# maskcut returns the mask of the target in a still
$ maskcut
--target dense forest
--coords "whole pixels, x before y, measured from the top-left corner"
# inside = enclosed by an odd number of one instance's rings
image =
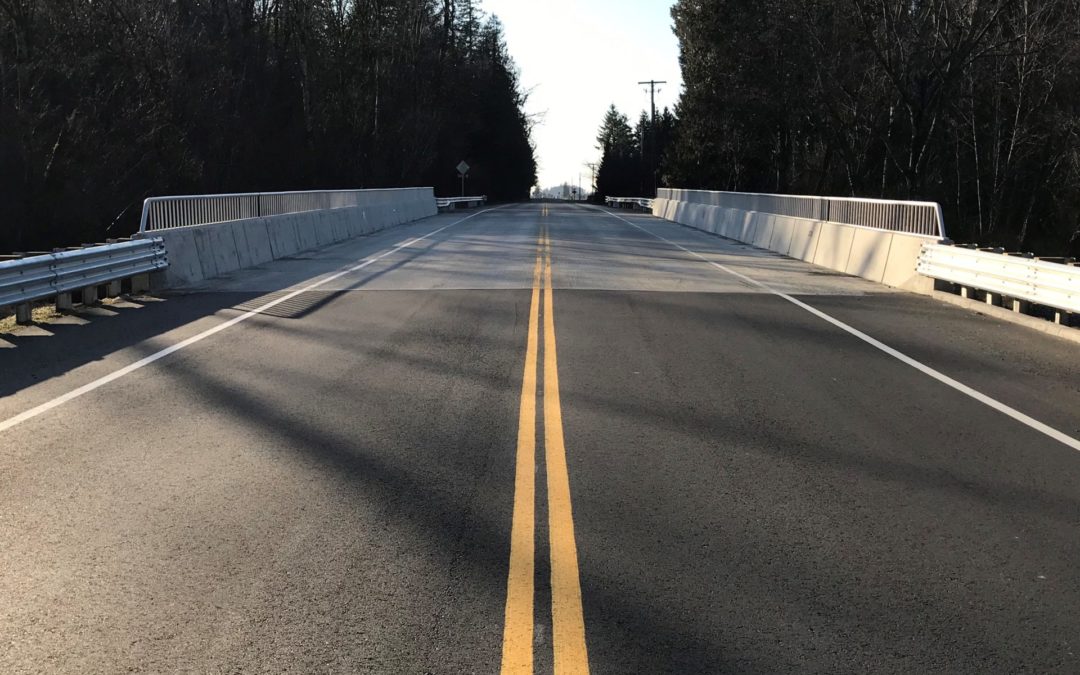
[[[678,120],[674,144],[664,161],[663,182],[676,187],[932,200],[943,204],[948,231],[955,240],[997,244],[1047,254],[1080,254],[1080,0],[942,0],[899,2],[892,0],[678,0],[672,11],[686,88],[677,107]]]
[[[127,235],[135,230],[142,200],[150,195],[426,185],[434,185],[437,194],[457,194],[461,187],[454,168],[464,158],[472,167],[466,190],[503,201],[528,197],[536,169],[522,92],[499,22],[470,0],[111,0],[0,0],[0,252],[47,248]]]
[[[654,195],[656,187],[660,184],[661,164],[673,139],[676,121],[673,113],[667,109],[657,113],[654,121],[649,113],[642,112],[635,127],[630,127],[629,118],[612,105],[608,110],[597,135],[597,148],[601,153],[601,159],[596,172],[593,198],[601,203],[606,196],[634,197]]]

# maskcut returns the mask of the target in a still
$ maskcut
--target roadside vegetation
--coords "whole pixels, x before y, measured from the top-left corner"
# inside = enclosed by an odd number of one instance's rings
[[[892,0],[677,0],[672,10],[685,88],[676,109],[671,145],[662,148],[659,185],[702,189],[926,200],[941,202],[953,239],[1051,255],[1080,255],[1080,0],[937,0],[933,2],[896,2]],[[610,111],[600,137],[619,127],[615,143],[600,143],[605,156],[600,168],[626,166],[623,157],[648,136],[625,140],[626,118],[613,119]],[[597,182],[600,193],[651,195],[643,186]]]
[[[485,16],[473,0],[178,0],[174,2],[55,0],[0,0],[0,253],[93,242],[134,232],[143,198],[152,195],[432,185],[438,194],[455,195],[462,189],[454,167],[463,159],[471,165],[466,190],[497,200],[527,199],[536,171],[522,91],[497,18]]]

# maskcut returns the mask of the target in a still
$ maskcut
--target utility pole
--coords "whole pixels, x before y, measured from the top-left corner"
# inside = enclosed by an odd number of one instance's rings
[[[590,169],[591,173],[591,178],[590,191],[594,193],[597,188],[596,183],[596,173],[599,165],[595,162],[587,162],[583,165]]]
[[[653,154],[656,154],[656,130],[655,123],[656,113],[655,96],[657,85],[666,84],[666,81],[660,81],[650,80],[638,82],[639,85],[648,85],[650,90],[650,100],[651,116],[650,123],[652,139],[650,144]],[[657,170],[653,162],[649,162],[653,177],[654,188],[653,193],[655,197],[657,187]],[[644,145],[644,138],[642,142]]]
[[[655,94],[657,85],[666,84],[666,81],[660,81],[650,80],[646,81],[638,82],[639,85],[649,85],[650,90],[651,112],[651,121],[655,123],[656,112],[655,99]]]

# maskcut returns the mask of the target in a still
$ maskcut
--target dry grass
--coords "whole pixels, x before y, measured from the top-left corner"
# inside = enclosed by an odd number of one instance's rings
[[[50,304],[34,307],[32,311],[32,319],[34,323],[47,323],[54,319],[59,318],[61,314],[57,312],[54,305]],[[0,334],[11,333],[19,328],[14,313],[11,313],[4,316],[0,317]]]

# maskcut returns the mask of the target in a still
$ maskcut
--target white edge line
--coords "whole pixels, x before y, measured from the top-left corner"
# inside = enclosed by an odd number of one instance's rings
[[[756,286],[799,307],[938,381],[1075,450],[1080,452],[1080,441],[1040,421],[970,387],[932,368],[841,321],[789,295],[779,291],[764,283],[709,259],[702,255],[611,212],[601,209],[605,213],[626,223],[689,254],[751,285]]]
[[[421,236],[405,241],[378,255],[366,258],[361,263],[333,274],[307,286],[293,291],[283,296],[148,356],[64,394],[0,422],[0,433],[86,394],[170,355],[264,312],[299,295],[311,291],[343,276],[360,270],[402,249],[431,237],[447,229],[474,217],[503,207],[503,205],[477,212]]]

